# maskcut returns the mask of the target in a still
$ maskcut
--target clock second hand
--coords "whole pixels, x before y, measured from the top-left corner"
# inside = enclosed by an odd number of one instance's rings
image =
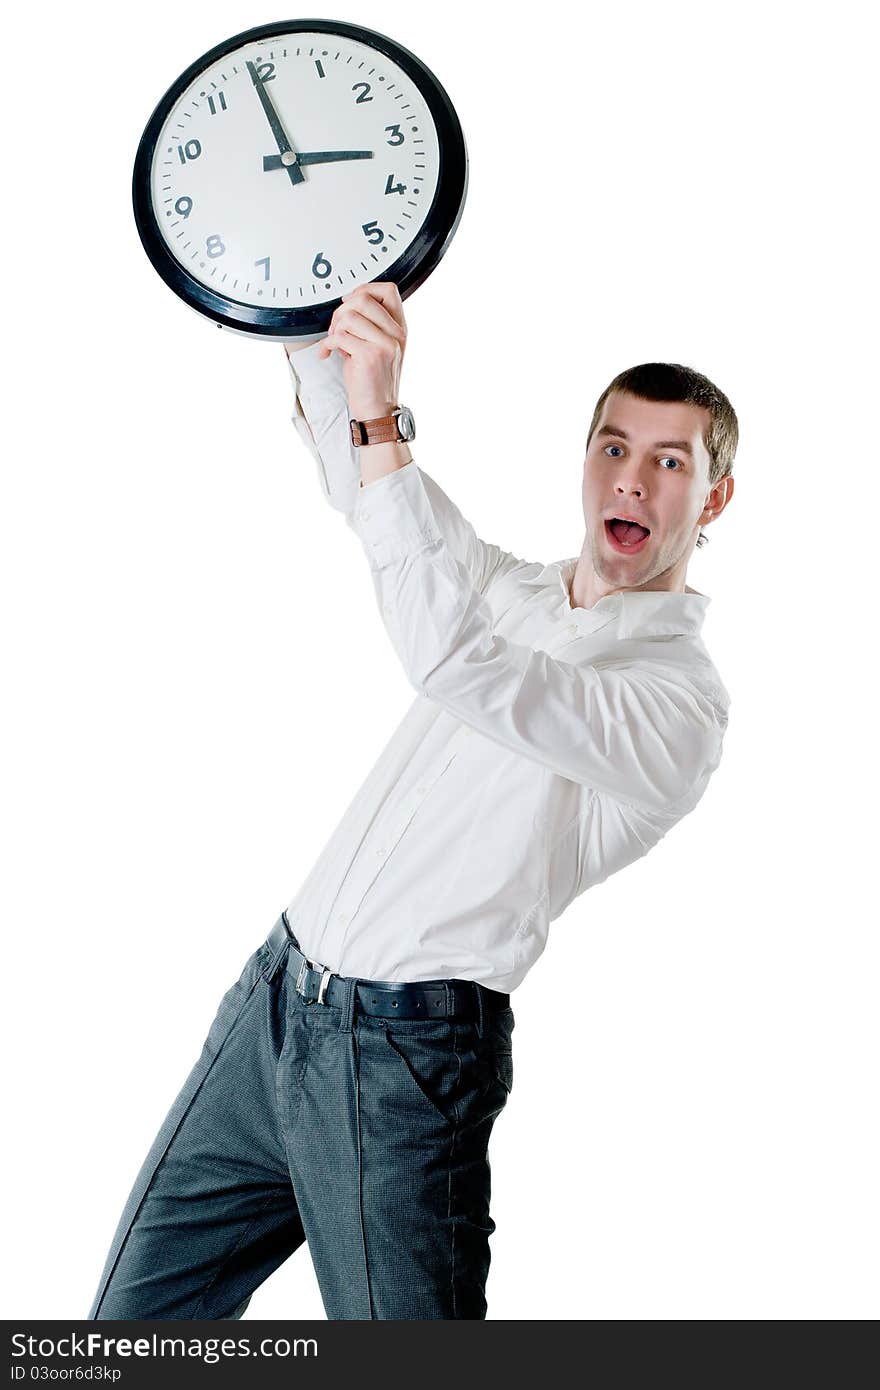
[[[288,155],[263,155],[263,170],[268,171],[290,166],[294,163],[306,165],[331,162],[374,158],[374,152],[367,150],[349,151],[292,152]]]
[[[251,61],[246,61],[246,65],[275,139],[281,156],[295,154],[278,116],[271,99],[265,89],[265,84],[259,76],[255,66]],[[291,161],[283,165],[287,170],[292,185],[302,183],[305,177],[297,162]]]

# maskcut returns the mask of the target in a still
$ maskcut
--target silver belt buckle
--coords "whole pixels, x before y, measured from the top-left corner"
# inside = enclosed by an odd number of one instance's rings
[[[327,966],[322,966],[303,957],[296,981],[296,989],[302,998],[305,1004],[324,1004],[327,987],[333,972]],[[321,979],[316,999],[309,999],[304,996],[303,984],[306,972],[308,968],[321,971]]]
[[[304,1000],[304,1002],[308,1003],[313,1002],[305,999],[303,987],[304,980],[308,966],[307,958],[303,957],[296,981],[296,991]]]

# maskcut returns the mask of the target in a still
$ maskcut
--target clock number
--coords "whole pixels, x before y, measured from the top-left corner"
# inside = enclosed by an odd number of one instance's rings
[[[385,194],[397,193],[403,195],[406,191],[407,186],[403,183],[399,183],[392,185],[394,175],[389,174],[386,181]]]
[[[194,160],[199,157],[202,151],[202,147],[197,139],[191,139],[184,145],[178,145],[177,150],[179,158],[181,163],[185,164],[187,160]]]
[[[221,89],[218,95],[216,104],[213,94],[208,97],[208,104],[211,115],[217,114],[219,110],[224,110],[228,109],[225,94]]]
[[[212,258],[218,257],[224,254],[226,249],[225,245],[219,235],[215,234],[208,237],[206,241],[206,251],[208,256]]]
[[[370,243],[374,245],[382,244],[385,238],[384,232],[378,227],[377,223],[374,221],[366,224],[362,224],[362,230]]]
[[[189,217],[193,204],[192,199],[185,195],[178,198],[174,205],[175,212],[181,217],[185,219]]]
[[[356,100],[357,104],[367,101],[373,101],[372,97],[368,95],[371,89],[371,83],[365,81],[354,84],[351,91],[356,91],[361,87],[363,90]]]
[[[270,61],[265,63],[256,65],[257,76],[264,83],[275,78],[275,65]]]
[[[315,258],[312,265],[311,272],[314,277],[318,279],[326,279],[332,272],[332,265],[323,257],[323,253],[318,253]]]
[[[254,266],[264,266],[265,270],[264,278],[267,282],[270,277],[270,257],[267,256],[266,258],[262,258],[254,262]]]
[[[384,130],[393,132],[392,137],[385,142],[391,146],[397,146],[404,143],[404,137],[398,124],[395,124],[390,126],[386,126]]]

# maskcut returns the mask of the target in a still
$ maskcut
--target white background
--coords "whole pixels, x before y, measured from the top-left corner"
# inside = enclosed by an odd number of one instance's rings
[[[553,926],[546,952],[515,995],[514,1092],[492,1135],[494,1253],[487,1292],[491,1319],[860,1319],[877,1317],[876,828],[874,809],[877,469],[875,226],[867,213],[876,155],[866,5],[655,3],[425,6],[354,3],[305,11],[367,25],[402,41],[435,71],[459,112],[469,145],[470,189],[461,227],[434,275],[405,305],[410,334],[401,393],[419,423],[415,454],[487,539],[544,563],[581,549],[581,459],[594,401],[614,373],[643,360],[682,361],[706,373],[730,396],[741,422],[735,497],[689,568],[688,583],[713,597],[702,634],[733,699],[724,757],[699,808],[640,862],[580,898]],[[229,336],[186,308],[155,275],[137,239],[130,203],[131,166],[144,124],[167,87],[200,53],[286,9],[154,2],[150,12],[52,5],[35,28],[14,13],[4,78],[7,395],[2,491],[2,899],[7,1125],[3,1175],[6,1318],[85,1317],[123,1204],[145,1153],[198,1052],[219,999],[295,892],[413,695],[382,627],[360,543],[328,505],[290,419],[292,399],[282,347]],[[248,1317],[324,1317],[305,1247],[256,1292]],[[292,602],[305,573],[319,600],[306,609]]]

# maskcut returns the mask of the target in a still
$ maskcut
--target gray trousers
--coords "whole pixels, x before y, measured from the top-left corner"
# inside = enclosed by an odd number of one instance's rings
[[[249,958],[239,978],[224,995],[198,1058],[159,1131],[123,1209],[88,1319],[240,1319],[258,1286],[305,1241],[308,1245],[328,1319],[485,1319],[491,1233],[489,1135],[512,1087],[512,1009],[489,1012],[473,1021],[373,1017],[356,1008],[355,980],[348,981],[342,1006],[305,1002],[296,991],[287,944],[277,945],[278,925]]]

